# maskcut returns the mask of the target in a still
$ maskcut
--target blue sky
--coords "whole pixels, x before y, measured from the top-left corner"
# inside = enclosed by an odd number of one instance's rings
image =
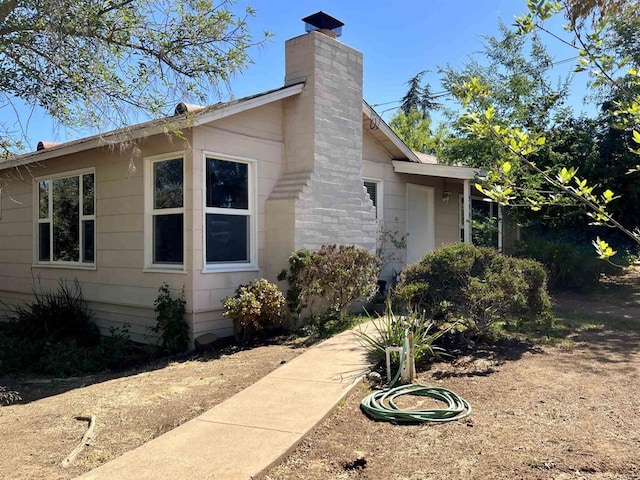
[[[428,70],[425,80],[431,84],[433,93],[442,92],[437,71],[439,66],[459,66],[482,49],[482,35],[497,35],[499,19],[510,26],[514,17],[526,10],[526,0],[323,0],[238,0],[236,6],[240,11],[247,4],[257,9],[257,15],[249,23],[251,31],[257,34],[266,29],[274,34],[273,40],[251,51],[252,64],[240,75],[233,78],[231,84],[231,95],[238,98],[281,86],[284,78],[284,41],[305,32],[301,18],[321,10],[345,22],[341,41],[361,51],[364,56],[364,97],[379,112],[389,110],[383,115],[386,120],[396,105],[388,103],[398,101],[406,91],[406,81],[422,70]],[[32,149],[39,140],[63,141],[78,137],[77,133],[65,131],[64,127],[54,125],[42,112],[35,112],[29,123],[28,135]],[[546,42],[555,60],[563,60],[576,54],[556,40],[548,38]],[[582,105],[584,81],[578,78],[571,102],[576,111],[584,110],[590,113],[593,109]],[[572,63],[558,67],[558,75],[564,74],[572,68]],[[561,22],[556,22],[555,31],[561,31]]]

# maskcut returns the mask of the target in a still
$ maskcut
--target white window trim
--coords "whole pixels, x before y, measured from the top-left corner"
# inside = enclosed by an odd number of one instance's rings
[[[96,270],[97,262],[97,228],[96,213],[97,207],[96,188],[97,184],[95,168],[91,168],[68,171],[46,176],[34,177],[33,182],[33,246],[32,250],[33,254],[33,267],[76,269],[87,270]],[[56,261],[52,260],[46,261],[40,260],[39,249],[39,227],[40,223],[50,223],[53,209],[53,201],[51,189],[49,189],[48,196],[48,207],[49,217],[45,219],[40,219],[39,214],[39,183],[43,181],[51,181],[72,177],[79,177],[79,206],[80,212],[79,219],[80,243],[79,247],[80,251],[80,258],[82,258],[82,251],[84,244],[84,237],[82,227],[82,221],[93,220],[94,224],[94,260],[90,263],[80,261],[78,262]],[[82,175],[93,174],[94,178],[94,215],[83,215],[83,188]],[[50,258],[53,258],[53,233],[51,230],[50,239]]]
[[[363,177],[363,186],[364,182],[375,183],[376,185],[376,219],[381,222],[384,220],[384,183],[383,179],[371,177]]]
[[[145,261],[144,272],[165,273],[186,273],[186,253],[187,248],[186,233],[186,194],[187,188],[186,165],[186,155],[184,150],[144,157],[144,200],[145,204],[144,235],[144,255]],[[162,209],[163,214],[183,214],[183,261],[182,265],[174,264],[153,263],[153,243],[154,239],[153,222],[154,213],[153,202],[154,189],[153,180],[153,167],[156,162],[181,159],[183,168],[183,206],[180,208]]]
[[[211,151],[203,151],[202,162],[202,247],[203,273],[258,271],[258,208],[257,204],[258,196],[258,164],[257,159],[232,155]],[[249,231],[249,262],[240,262],[207,264],[206,217],[207,213],[211,214],[240,215],[248,215],[250,220]],[[248,164],[249,185],[248,192],[248,210],[244,213],[235,212],[231,209],[206,206],[207,198],[207,189],[206,166],[207,158]]]

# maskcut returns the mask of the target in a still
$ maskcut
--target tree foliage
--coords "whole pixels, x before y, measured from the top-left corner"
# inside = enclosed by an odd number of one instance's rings
[[[566,158],[566,163],[556,162],[548,169],[537,161],[538,152],[548,149],[546,132],[538,127],[538,122],[519,122],[496,104],[494,91],[495,86],[478,74],[464,75],[448,87],[460,102],[465,112],[462,118],[462,123],[468,134],[476,138],[489,139],[501,146],[502,154],[498,161],[485,166],[488,170],[487,181],[477,185],[479,190],[492,199],[506,205],[522,200],[535,210],[539,210],[546,204],[554,204],[569,199],[586,210],[592,224],[616,228],[635,242],[640,242],[640,233],[636,230],[637,224],[626,226],[612,215],[610,204],[620,196],[615,184],[600,185],[589,181],[577,167],[573,158]],[[640,6],[633,0],[608,3],[595,0],[582,5],[574,1],[556,2],[528,0],[529,12],[517,19],[515,34],[519,38],[535,38],[539,32],[549,33],[555,38],[575,47],[578,58],[576,72],[587,71],[591,74],[591,87],[596,91],[608,91],[613,125],[622,131],[633,145],[632,153],[639,154],[640,134],[640,99],[637,94],[640,83],[640,74],[634,62],[634,38],[632,34]],[[545,21],[557,14],[564,14],[570,21],[567,29],[571,38],[566,40],[545,28]],[[605,240],[598,237],[593,241],[598,257],[608,259],[616,253]],[[524,174],[537,176],[546,186],[546,191],[541,191],[522,181]],[[625,173],[635,173],[640,167],[637,163]],[[535,119],[535,109],[524,117]],[[548,151],[548,155],[555,155],[555,151]]]
[[[4,0],[0,6],[0,159],[23,148],[25,118],[19,118],[14,102],[19,99],[32,107],[41,107],[54,119],[67,126],[122,127],[138,114],[146,118],[168,113],[170,105],[182,100],[203,102],[212,94],[219,94],[232,75],[242,69],[249,61],[246,50],[255,42],[248,31],[247,20],[256,13],[250,6],[238,16],[232,9],[234,0],[215,2],[204,0]]]
[[[414,108],[412,108],[406,113],[400,108],[395,115],[390,118],[389,125],[400,138],[414,151],[425,153],[430,153],[432,141],[431,122],[429,117],[424,118],[423,114]]]

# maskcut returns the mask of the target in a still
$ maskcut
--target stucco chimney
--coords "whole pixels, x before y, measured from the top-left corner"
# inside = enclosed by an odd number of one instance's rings
[[[359,51],[320,31],[341,28],[343,23],[321,12],[304,19],[307,24],[310,18],[318,28],[286,42],[286,61],[285,86],[300,82],[306,83],[302,93],[285,100],[283,128],[285,155],[284,173],[271,195],[267,207],[267,243],[276,243],[286,251],[286,257],[294,250],[304,247],[315,248],[328,243],[357,244],[369,249],[374,249],[376,230],[375,211],[363,185],[362,174],[363,57]],[[269,233],[271,219],[279,232]]]

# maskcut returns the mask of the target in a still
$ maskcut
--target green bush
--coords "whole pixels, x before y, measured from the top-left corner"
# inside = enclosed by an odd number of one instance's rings
[[[427,320],[425,314],[412,313],[406,316],[397,316],[388,305],[385,315],[371,321],[354,331],[358,340],[370,356],[380,363],[386,361],[386,347],[393,346],[403,346],[407,328],[413,333],[414,357],[416,363],[433,358],[438,358],[445,350],[433,344],[442,336],[443,332],[434,328],[434,323]],[[399,364],[399,356],[396,352],[391,354],[392,363]]]
[[[473,246],[465,244],[456,244],[441,248],[427,255],[417,263],[406,268],[394,292],[395,300],[405,304],[411,309],[423,312],[437,322],[458,321],[473,333],[484,332],[492,323],[526,320],[543,320],[549,318],[551,302],[546,289],[546,274],[541,264],[535,261],[504,256],[490,248]]]
[[[33,340],[42,339],[57,341],[73,338],[79,345],[94,345],[98,343],[100,335],[98,329],[93,320],[93,316],[83,296],[79,282],[76,278],[72,283],[65,280],[59,280],[57,291],[44,291],[39,282],[32,290],[35,300],[30,303],[22,303],[14,305],[4,305],[5,314],[14,325],[16,329],[21,330],[28,334],[28,338]]]
[[[250,339],[257,332],[261,332],[281,322],[284,317],[285,298],[277,286],[262,278],[254,280],[246,285],[242,285],[237,288],[233,297],[226,297],[223,301],[223,315],[231,319],[233,323],[234,335],[237,341],[243,343]]]
[[[369,300],[378,290],[377,280],[380,268],[380,260],[366,249],[352,245],[340,245],[333,244],[322,246],[318,251],[300,250],[293,253],[289,260],[289,271],[283,271],[278,279],[288,279],[290,286],[288,294],[289,304],[295,307],[294,313],[300,313],[307,305],[313,310],[314,306],[320,305],[326,309],[321,316],[327,319],[333,318],[346,319],[350,307],[359,299]]]
[[[587,290],[596,286],[600,279],[602,274],[612,275],[620,272],[620,268],[597,258],[593,249],[588,243],[575,244],[565,240],[551,240],[540,237],[535,237],[519,242],[516,246],[516,256],[530,258],[540,262],[546,267],[549,289],[554,291],[577,290]]]
[[[280,281],[287,281],[289,285],[286,295],[287,304],[291,314],[298,316],[308,305],[306,297],[304,293],[304,288],[299,277],[301,271],[309,266],[315,253],[305,247],[292,253],[288,260],[290,268],[281,270],[277,278]]]
[[[92,315],[83,297],[79,283],[75,280],[71,285],[65,281],[60,281],[57,292],[43,292],[40,287],[34,291],[35,301],[12,306],[4,305],[4,309],[8,317],[5,322],[0,322],[0,373],[38,373],[59,376],[77,375],[87,373],[93,373],[126,365],[135,357],[135,350],[130,341],[127,328],[111,328],[111,337],[101,337],[97,328],[92,320]]]
[[[182,289],[178,297],[173,299],[168,285],[164,282],[159,289],[159,294],[154,303],[156,315],[156,325],[149,329],[155,334],[160,336],[162,347],[166,353],[171,354],[179,353],[187,350],[189,343],[189,327],[184,318],[186,307],[186,302],[184,296],[184,289]]]

